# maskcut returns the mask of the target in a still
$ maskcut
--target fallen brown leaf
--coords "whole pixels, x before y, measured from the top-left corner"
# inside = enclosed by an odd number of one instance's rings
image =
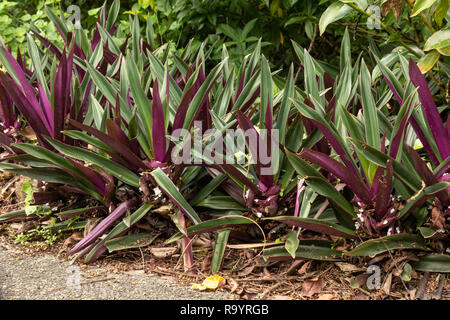
[[[239,285],[237,281],[232,278],[228,278],[226,281],[227,283],[230,287],[230,293],[233,293],[238,289]]]
[[[269,296],[268,300],[293,300],[293,298],[289,296],[279,295],[275,295],[270,297]]]
[[[390,295],[392,280],[392,273],[389,273],[386,278],[383,285],[382,286],[382,290],[385,294]]]
[[[358,267],[352,264],[343,262],[335,262],[335,264],[339,267],[341,271],[346,272],[352,273],[355,272],[362,271],[361,268]]]
[[[65,240],[63,246],[66,247],[70,246],[78,242],[83,239],[83,236],[81,232],[74,232],[72,235]]]
[[[311,263],[311,260],[310,260],[306,262],[302,265],[302,267],[298,270],[298,274],[302,274],[306,273],[306,272],[308,268]]]
[[[212,255],[211,254],[207,256],[203,259],[201,266],[201,272],[207,273],[210,269],[212,259]]]
[[[363,287],[366,283],[369,276],[369,274],[363,273],[358,275],[355,278],[356,282],[358,283],[359,287]]]
[[[194,247],[207,248],[211,247],[211,240],[206,238],[207,237],[202,236],[201,237],[195,238],[192,242],[192,246]]]
[[[370,298],[369,296],[365,294],[360,292],[361,293],[359,293],[351,300],[369,300]]]
[[[171,256],[177,252],[178,248],[176,247],[169,247],[155,248],[151,248],[150,251],[155,257],[160,258],[165,258]]]
[[[335,298],[336,297],[332,294],[323,293],[325,294],[321,294],[318,296],[318,300],[334,300]]]
[[[438,229],[443,229],[444,227],[445,219],[442,213],[438,208],[434,207],[432,210],[432,221],[434,226]]]
[[[307,280],[303,283],[301,292],[300,293],[302,296],[307,297],[312,297],[314,294],[319,293],[322,289],[322,281],[320,277],[318,280]]]
[[[247,276],[252,273],[255,267],[254,265],[247,267],[243,269],[243,270],[238,273],[239,277],[243,277]]]

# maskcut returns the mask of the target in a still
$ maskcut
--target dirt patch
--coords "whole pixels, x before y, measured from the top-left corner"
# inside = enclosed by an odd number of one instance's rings
[[[135,270],[121,271],[112,265],[103,265],[83,266],[71,265],[69,261],[59,259],[53,255],[41,252],[27,253],[20,249],[2,241],[0,247],[0,299],[5,300],[27,299],[38,300],[58,300],[62,299],[93,300],[119,300],[128,299],[139,300],[143,299],[162,300],[185,300],[233,299],[233,295],[221,290],[214,292],[197,292],[186,286],[182,286],[173,279],[159,277],[144,270]]]

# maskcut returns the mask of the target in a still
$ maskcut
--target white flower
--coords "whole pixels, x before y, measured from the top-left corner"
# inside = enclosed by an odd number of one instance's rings
[[[383,222],[383,226],[384,225],[388,224],[388,220],[384,220]]]
[[[355,224],[355,228],[357,231],[360,227],[359,221],[358,223],[356,220]]]
[[[388,232],[387,233],[388,237],[390,235],[392,235],[393,228],[389,228]]]
[[[361,213],[360,213],[358,214],[357,215],[357,216],[360,221],[364,221],[363,217]]]
[[[393,208],[391,208],[390,212],[392,215],[395,211],[395,209]]]
[[[263,216],[264,215],[260,212],[257,212],[256,214],[258,218],[262,218]]]
[[[159,187],[157,187],[153,189],[155,196],[160,197],[161,197],[162,193]]]

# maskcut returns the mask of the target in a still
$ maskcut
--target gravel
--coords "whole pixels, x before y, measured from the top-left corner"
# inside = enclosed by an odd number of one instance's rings
[[[62,261],[55,257],[47,254],[40,254],[32,256],[22,256],[12,248],[6,246],[0,243],[0,300],[122,300],[218,300],[233,299],[233,296],[223,291],[207,292],[194,291],[190,287],[181,285],[174,280],[164,279],[154,275],[146,274],[142,270],[114,273],[102,268],[86,266],[81,269],[67,261]]]

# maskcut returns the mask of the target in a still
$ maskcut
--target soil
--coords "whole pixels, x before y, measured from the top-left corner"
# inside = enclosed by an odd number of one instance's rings
[[[181,286],[173,279],[164,278],[138,270],[121,271],[111,266],[84,266],[79,268],[50,254],[45,253],[25,254],[19,249],[13,247],[3,241],[0,245],[0,259],[2,263],[0,267],[0,299],[5,300],[69,300],[73,299],[86,300],[121,300],[125,299],[136,300],[146,299],[157,300],[186,300],[230,299],[234,297],[225,291],[207,292],[197,292],[188,287]],[[79,269],[79,282],[76,282],[76,276]]]

